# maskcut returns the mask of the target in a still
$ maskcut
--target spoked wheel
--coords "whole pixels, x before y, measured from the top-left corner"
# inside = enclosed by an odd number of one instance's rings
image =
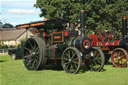
[[[81,67],[82,60],[79,50],[75,49],[77,48],[72,47],[68,47],[67,50],[66,48],[62,55],[62,66],[65,71],[65,72],[70,73],[74,73],[74,74],[79,72],[79,71]]]
[[[112,63],[115,67],[122,68],[127,66],[127,62],[128,54],[124,49],[120,48],[116,48],[113,52],[111,58]]]
[[[103,68],[105,63],[105,59],[104,54],[100,48],[93,47],[91,51],[87,56],[88,56],[87,63],[87,64],[89,68],[89,70],[94,71],[101,71]]]
[[[38,70],[42,69],[46,62],[45,53],[46,53],[45,50],[46,45],[45,44],[44,40],[40,39],[42,38],[36,37],[32,37],[34,38],[30,38],[25,42],[23,52],[24,54],[23,59],[25,67],[29,70]]]

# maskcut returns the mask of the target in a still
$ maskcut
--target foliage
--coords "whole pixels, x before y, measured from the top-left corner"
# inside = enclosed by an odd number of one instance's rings
[[[0,19],[0,27],[1,29],[3,24]]]
[[[3,43],[5,41],[0,41],[0,49],[9,48],[16,48],[18,46],[14,45],[16,46],[12,45],[7,45]]]
[[[9,47],[2,42],[4,41],[0,41],[0,48],[7,48]]]
[[[5,28],[13,28],[14,26],[13,25],[9,23],[5,23],[5,25],[4,23],[2,27]]]
[[[56,18],[57,17],[69,20],[75,22],[79,22],[79,14],[81,9],[84,9],[86,14],[85,17],[86,15],[85,22],[86,20],[87,29],[93,29],[91,30],[100,29],[110,29],[114,28],[119,31],[120,31],[121,27],[121,17],[124,16],[128,16],[128,0],[37,0],[36,4],[34,5],[36,8],[40,8],[41,12],[40,16],[43,17],[41,16],[48,18],[48,19],[52,18]]]
[[[11,57],[9,56],[0,56],[0,85],[128,85],[128,68],[114,68],[111,64],[111,62],[109,65],[105,65],[104,70],[103,72],[93,72],[87,71],[84,73],[80,73],[75,75],[73,74],[68,74],[66,73],[62,70],[45,69],[41,71],[27,71],[24,66],[23,64],[23,60],[11,60]]]

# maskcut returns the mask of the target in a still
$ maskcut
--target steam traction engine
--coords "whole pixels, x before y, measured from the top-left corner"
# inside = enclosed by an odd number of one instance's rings
[[[87,37],[85,37],[84,22],[84,12],[82,9],[80,15],[82,16],[80,17],[81,23],[81,35],[78,35],[78,32],[74,30],[73,26],[72,25],[68,28],[66,28],[67,23],[69,23],[65,20],[59,19],[53,19],[45,21],[36,22],[25,24],[15,26],[18,28],[24,28],[28,29],[32,27],[34,27],[38,29],[40,33],[40,37],[33,37],[26,40],[24,44],[23,51],[23,60],[25,67],[29,70],[38,70],[43,69],[43,68],[46,64],[61,65],[65,71],[65,72],[70,73],[78,73],[81,67],[84,66],[88,67],[89,70],[98,71],[102,70],[102,69],[104,65],[104,55],[102,51],[99,48],[93,47],[92,46],[91,40]]]
[[[92,43],[93,46],[96,46],[101,48],[105,55],[105,62],[106,64],[111,56],[111,58],[112,64],[116,67],[122,68],[128,66],[128,41],[127,26],[127,17],[122,17],[122,37],[121,39],[117,38],[115,33],[112,31],[108,31],[106,32],[102,30],[97,31],[92,35],[87,36],[89,37],[93,40]]]

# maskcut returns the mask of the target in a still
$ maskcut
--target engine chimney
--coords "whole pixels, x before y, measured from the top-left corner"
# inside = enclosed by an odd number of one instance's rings
[[[80,10],[80,17],[81,29],[81,36],[85,36],[85,17],[84,10]]]
[[[127,17],[123,16],[125,17],[122,17],[122,31],[123,39],[125,39],[126,41],[127,37]]]

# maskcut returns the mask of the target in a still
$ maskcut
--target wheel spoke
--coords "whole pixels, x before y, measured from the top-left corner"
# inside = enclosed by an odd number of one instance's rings
[[[24,49],[26,49],[30,54],[31,52],[32,51],[28,48],[24,47]]]
[[[70,64],[70,70],[71,72],[75,69],[73,69],[73,66],[74,65]]]
[[[34,68],[36,63],[35,59],[32,64],[32,68]]]
[[[30,40],[28,40],[28,43],[32,49],[33,47],[33,46],[31,42],[33,41],[30,42]]]
[[[78,64],[76,64],[74,63],[73,65],[76,70],[78,68]]]
[[[71,53],[70,52],[72,51],[68,50],[69,59],[71,57]]]
[[[93,61],[91,65],[91,68],[95,71],[96,71],[100,68],[100,64],[99,64],[95,61]]]
[[[70,64],[71,63],[65,65],[65,66],[67,70],[70,68]]]
[[[92,55],[97,56],[97,52],[98,51],[94,50],[94,54]]]
[[[122,66],[123,64],[127,64],[127,62],[126,58],[122,58],[121,61]]]
[[[35,50],[35,52],[39,52],[39,48],[37,48],[39,47],[35,48],[34,52]]]
[[[35,61],[36,59],[39,63],[39,56],[35,55]]]
[[[70,58],[70,50],[67,50],[69,51],[65,53],[68,58]]]
[[[116,58],[118,57],[118,53],[119,52],[115,51],[113,56]]]
[[[118,66],[120,62],[120,61],[118,59],[117,64]]]
[[[76,62],[77,61],[72,61],[73,66],[76,68],[78,68],[78,61]]]
[[[73,63],[78,65],[78,61],[72,61]]]
[[[96,61],[101,60],[101,57],[96,57],[95,59]]]
[[[66,62],[66,63],[63,64],[65,65],[70,64],[70,62]]]
[[[119,56],[121,57],[119,58],[124,59],[125,58],[126,60],[126,55],[124,54]]]
[[[101,64],[102,60],[101,57],[96,57],[95,60],[98,64]]]
[[[65,57],[64,58],[63,57],[64,61],[69,61],[69,59]]]
[[[64,54],[69,58],[70,58],[70,55],[67,53]]]
[[[35,55],[39,55],[40,53],[41,52],[36,52]]]
[[[35,58],[35,63],[38,64],[39,63],[39,59]]]
[[[30,66],[32,61],[34,60],[29,60],[26,65],[26,66]]]
[[[26,58],[28,58],[32,56],[32,54],[31,54],[23,56]]]
[[[78,60],[77,56],[75,59],[74,57],[74,61],[78,61]]]
[[[78,62],[78,58],[75,58],[72,62],[76,64],[78,64],[79,60]]]
[[[34,51],[38,46],[37,46],[36,42],[32,42],[34,43],[33,48]]]
[[[74,53],[72,56],[72,59],[78,54]]]

